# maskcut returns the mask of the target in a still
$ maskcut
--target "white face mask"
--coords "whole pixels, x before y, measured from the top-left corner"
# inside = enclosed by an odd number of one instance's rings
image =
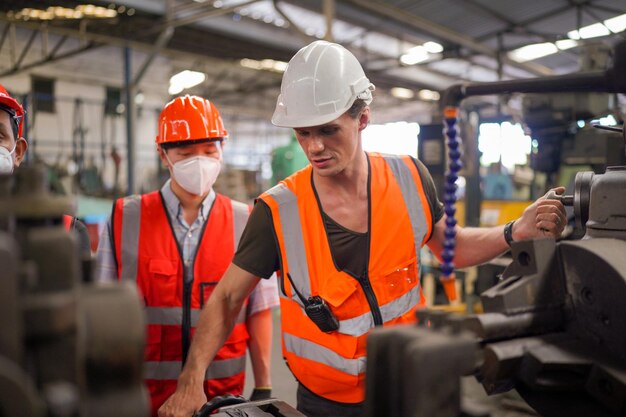
[[[204,195],[209,192],[216,180],[221,168],[221,164],[219,160],[213,157],[201,156],[196,156],[185,159],[172,164],[166,153],[166,157],[172,166],[172,175],[178,184],[189,193],[197,195]]]
[[[0,145],[0,174],[9,174],[13,172],[14,166],[14,162],[12,154],[15,152],[16,146],[10,151],[4,147]]]

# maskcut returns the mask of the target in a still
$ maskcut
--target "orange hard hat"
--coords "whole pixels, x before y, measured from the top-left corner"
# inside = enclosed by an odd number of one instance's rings
[[[161,113],[159,119],[159,127],[156,142],[158,144],[207,139],[221,140],[226,139],[228,135],[218,110],[209,100],[196,96],[185,95],[184,97],[178,97],[166,104]]]
[[[17,125],[18,136],[21,137],[22,133],[23,117],[25,112],[22,106],[11,96],[9,94],[3,85],[0,84],[0,109],[4,109],[5,111],[9,112],[14,121]]]

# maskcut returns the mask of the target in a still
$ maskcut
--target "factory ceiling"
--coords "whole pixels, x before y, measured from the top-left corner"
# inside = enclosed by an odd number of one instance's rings
[[[171,76],[183,70],[197,71],[207,75],[203,82],[185,91],[205,95],[229,111],[254,118],[269,120],[280,86],[281,71],[288,60],[299,48],[316,39],[327,39],[343,44],[360,59],[368,76],[377,87],[374,109],[375,121],[410,120],[425,121],[436,107],[437,93],[458,81],[491,81],[570,73],[603,65],[589,52],[608,48],[626,35],[626,2],[611,0],[260,0],[128,0],[112,2],[93,1],[89,3],[67,0],[3,0],[0,4],[0,78],[25,73],[123,86],[127,83],[137,91],[150,91],[167,99]]]

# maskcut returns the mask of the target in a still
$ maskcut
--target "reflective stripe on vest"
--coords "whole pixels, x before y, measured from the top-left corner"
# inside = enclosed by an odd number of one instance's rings
[[[233,211],[234,241],[234,252],[236,252],[240,241],[240,238],[246,225],[249,214],[249,206],[244,203],[239,202],[231,200]]]
[[[385,154],[384,158],[393,173],[396,180],[400,187],[404,202],[407,209],[412,227],[415,247],[416,249],[416,259],[419,259],[420,249],[423,241],[419,240],[420,232],[427,230],[426,219],[421,201],[417,191],[417,186],[409,169],[400,157]]]
[[[182,361],[165,361],[159,362],[149,361],[144,363],[144,379],[157,380],[176,380],[180,375],[182,365]],[[210,365],[205,374],[205,380],[221,378],[227,378],[245,371],[245,362],[246,360],[245,355],[236,358],[213,361]]]
[[[366,367],[366,356],[354,359],[347,359],[339,355],[332,350],[310,341],[294,336],[290,334],[284,333],[283,336],[286,350],[300,357],[324,364],[338,370],[353,376],[357,376],[365,371]]]
[[[382,319],[384,323],[401,316],[408,312],[418,304],[420,300],[419,284],[412,289],[400,297],[384,305],[380,306],[380,310],[382,315]],[[340,325],[337,332],[357,337],[365,334],[374,327],[373,317],[370,311],[359,316],[349,319],[339,321]]]
[[[150,307],[148,306],[144,308],[146,320],[146,324],[153,325],[181,325],[182,321],[182,307]],[[197,309],[191,309],[191,326],[196,328],[199,319],[201,310]],[[242,308],[235,324],[244,323],[246,318],[246,309]]]
[[[305,252],[301,220],[297,204],[297,197],[291,190],[281,183],[266,192],[275,199],[278,204],[280,218],[283,225],[282,229],[288,266],[289,273],[295,287],[306,300],[311,296],[310,283],[306,261],[307,258]],[[294,293],[291,298],[303,308],[305,307],[299,297]],[[281,291],[280,296],[284,297]]]
[[[123,199],[123,210],[121,244],[121,280],[128,280],[135,282],[137,275],[137,268],[139,244],[139,239],[141,220],[141,195],[133,195]]]

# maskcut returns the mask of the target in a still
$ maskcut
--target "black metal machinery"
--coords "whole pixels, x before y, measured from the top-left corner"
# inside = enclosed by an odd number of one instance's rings
[[[577,226],[586,229],[582,240],[556,242],[550,239],[515,242],[512,248],[513,261],[505,271],[501,282],[480,295],[485,314],[464,316],[436,311],[422,310],[417,313],[419,325],[373,331],[368,340],[368,359],[365,416],[412,417],[432,416],[447,417],[486,415],[472,410],[461,401],[460,375],[475,375],[489,395],[515,389],[541,416],[626,416],[626,267],[626,166],[613,166],[602,175],[584,171],[576,175],[574,195],[561,198],[565,205],[574,205]],[[521,92],[556,92],[575,91],[626,92],[626,42],[615,48],[613,67],[606,71],[537,79],[458,85],[451,87],[444,96],[445,106],[457,107],[463,98],[475,95]]]
[[[73,211],[72,199],[51,195],[48,191],[47,176],[43,166],[21,167],[12,175],[0,175],[0,345],[0,416],[49,417],[71,416],[76,417],[140,417],[149,415],[148,395],[143,386],[142,373],[144,335],[143,312],[135,289],[124,285],[99,286],[90,282],[90,261],[81,259],[76,239],[63,229],[62,215]]]
[[[209,417],[207,416],[223,417],[306,417],[304,415],[286,403],[277,399],[272,398],[265,400],[261,400],[249,402],[242,396],[235,396],[228,394],[227,395],[215,397],[209,401],[199,410],[194,415],[194,417]]]

